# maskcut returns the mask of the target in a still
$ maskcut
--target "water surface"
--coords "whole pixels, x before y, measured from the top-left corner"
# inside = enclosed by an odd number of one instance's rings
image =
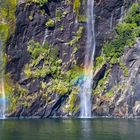
[[[0,120],[0,140],[140,140],[140,120],[138,119],[92,119],[84,120],[78,119],[70,120],[54,119],[38,120],[30,119],[24,120]]]

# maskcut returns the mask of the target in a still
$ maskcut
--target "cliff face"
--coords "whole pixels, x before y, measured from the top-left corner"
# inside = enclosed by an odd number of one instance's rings
[[[127,72],[127,76],[125,73],[124,69],[118,63],[113,65],[111,69],[108,72],[108,78],[104,81],[105,83],[105,87],[106,87],[103,91],[102,87],[100,87],[101,91],[100,90],[100,94],[94,96],[94,100],[93,103],[94,103],[93,107],[93,111],[96,115],[113,116],[124,117],[128,117],[139,116],[140,111],[139,104],[140,99],[139,88],[139,61],[140,42],[138,39],[137,42],[132,48],[129,48],[125,49],[123,56],[122,56],[120,61],[121,61],[125,64]],[[99,86],[98,84],[97,88]]]
[[[76,6],[75,0],[70,2],[63,0],[50,0],[50,1],[41,6],[35,3],[26,3],[23,1],[17,6],[16,15],[16,26],[15,33],[8,39],[6,47],[7,62],[6,73],[11,76],[8,81],[12,80],[13,86],[9,99],[10,105],[9,116],[36,117],[49,117],[79,116],[79,97],[75,79],[78,79],[82,73],[86,38],[86,2],[82,0],[79,6]],[[139,89],[139,61],[140,42],[138,39],[137,42],[133,47],[125,49],[124,53],[120,58],[123,63],[123,69],[118,63],[114,63],[111,67],[109,62],[105,63],[99,68],[94,71],[93,99],[92,97],[93,106],[92,111],[94,115],[128,116],[139,115],[140,108]],[[95,10],[96,50],[95,58],[97,58],[101,55],[103,45],[106,40],[112,40],[116,35],[115,28],[118,23],[122,21],[122,18],[128,9],[135,2],[132,0],[125,1],[121,0],[95,0]],[[103,89],[97,95],[97,90],[100,89],[100,81],[105,78],[106,72],[108,73],[108,79],[104,80],[105,84]],[[128,76],[125,75],[124,70],[127,67]]]

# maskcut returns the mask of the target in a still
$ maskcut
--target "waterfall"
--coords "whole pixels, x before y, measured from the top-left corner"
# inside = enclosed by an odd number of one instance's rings
[[[45,29],[45,32],[42,44],[43,47],[45,45],[46,39],[48,36],[48,29]]]
[[[113,29],[113,21],[114,13],[112,12],[110,20],[110,33]]]
[[[123,6],[121,8],[121,12],[119,22],[121,23],[123,20],[123,18],[125,14],[125,0],[123,2]]]
[[[124,6],[122,6],[121,9],[121,13],[119,21],[121,23],[123,21],[124,13]]]
[[[0,117],[1,119],[5,119],[6,104],[5,90],[4,87],[4,68],[3,57],[2,42],[0,42],[0,69],[1,67],[0,72]]]
[[[84,77],[83,82],[80,89],[80,113],[81,111],[80,117],[83,118],[90,118],[91,116],[91,97],[93,81],[93,65],[95,50],[96,43],[95,40],[95,31],[94,26],[95,22],[94,9],[94,0],[88,0],[87,3],[87,19],[88,17],[87,26],[87,37],[85,57],[84,70]]]

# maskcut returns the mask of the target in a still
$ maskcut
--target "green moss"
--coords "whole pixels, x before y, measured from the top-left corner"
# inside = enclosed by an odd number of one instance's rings
[[[79,23],[80,22],[84,22],[82,23],[87,22],[87,18],[86,15],[79,15],[78,18]]]
[[[67,111],[73,113],[77,111],[78,109],[76,106],[76,102],[78,98],[79,88],[80,87],[73,87],[72,91],[67,102],[68,102],[69,107]]]
[[[64,10],[62,16],[64,19],[68,13],[68,11],[66,10]]]
[[[16,93],[17,94],[19,94],[21,96],[27,95],[28,93],[28,92],[27,88],[24,87],[18,84],[15,85],[16,89],[15,87]]]
[[[40,43],[36,42],[35,43],[32,39],[29,43],[27,51],[28,50],[30,52],[33,59],[42,58],[38,56],[40,56],[41,53],[44,57],[45,54],[45,52],[46,54],[48,50],[44,47],[42,47]]]
[[[62,24],[60,27],[61,32],[62,31],[64,30],[64,26]]]
[[[43,90],[46,89],[47,85],[46,86],[46,82],[41,82],[41,87]]]
[[[114,94],[113,90],[111,90],[105,94],[105,96],[110,98],[114,96]]]
[[[40,78],[38,77],[43,78],[45,78],[47,74],[57,75],[60,70],[60,66],[62,62],[62,60],[57,57],[58,53],[58,52],[57,48],[56,48],[52,46],[47,43],[43,46],[41,46],[38,42],[34,42],[32,39],[29,43],[27,51],[28,50],[30,53],[32,58],[30,64],[28,64],[25,66],[24,73],[27,78]],[[38,66],[41,62],[43,63],[40,67]]]
[[[50,45],[47,43],[43,46],[41,46],[38,42],[30,41],[27,49],[30,53],[31,55],[31,59],[30,63],[25,66],[24,71],[26,78],[45,78],[47,75],[51,75],[50,80],[46,85],[43,81],[40,88],[48,90],[45,92],[50,93],[51,93],[63,95],[67,93],[71,90],[74,83],[74,79],[76,78],[79,73],[79,68],[78,70],[74,72],[73,70],[65,71],[64,71],[61,69],[62,61],[59,57],[58,59],[58,52],[55,47]],[[77,50],[78,49],[73,49],[74,54]],[[38,65],[40,64],[41,61],[42,63],[42,65]],[[74,69],[76,69],[75,67]],[[72,56],[73,58],[73,55]]]
[[[4,85],[5,89],[6,96],[9,97],[11,93],[12,95],[14,91],[14,85],[13,81],[12,81],[9,73],[5,75]]]
[[[46,85],[48,94],[49,93],[57,93],[62,95],[68,92],[70,86],[69,83],[69,77],[65,75],[65,71],[64,74],[61,70],[62,60],[57,57],[57,55],[58,51],[52,46],[48,44],[48,43],[43,46],[41,46],[38,42],[30,41],[29,43],[28,50],[30,53],[32,57],[30,64],[26,65],[24,71],[24,72],[27,78],[45,78],[48,74],[52,75],[52,78],[51,78],[49,83]],[[39,64],[42,60],[43,63],[42,66],[39,66]],[[43,89],[45,89],[44,83],[42,86]]]
[[[138,4],[133,4],[129,11],[128,12],[127,16],[125,18],[125,22],[128,23],[132,23],[133,25],[133,23],[137,24],[138,27],[140,24],[140,4],[136,3]]]
[[[98,70],[98,69],[102,68],[102,67],[106,62],[106,60],[104,56],[102,55],[101,55],[97,57],[95,63],[94,67],[94,71]]]
[[[128,77],[129,76],[129,72],[128,69],[125,64],[121,61],[120,60],[119,65],[123,71],[125,76]]]
[[[81,4],[80,0],[74,0],[74,4],[73,9],[75,12],[78,18],[79,12],[79,11]]]
[[[104,77],[102,77],[104,78],[100,80],[94,92],[93,91],[94,95],[96,95],[107,92],[107,86],[109,82],[110,70],[112,69],[108,69],[106,72]]]
[[[30,0],[33,2],[40,4],[41,7],[43,4],[48,2],[48,0]]]
[[[55,21],[51,19],[49,19],[46,23],[46,27],[49,28],[54,28],[55,26]]]
[[[0,38],[3,42],[4,41],[7,39],[9,31],[9,26],[6,24],[0,24]]]
[[[15,0],[5,0],[1,2],[0,7],[0,39],[5,42],[6,41],[9,34],[10,33],[11,35],[14,31],[15,27],[15,13],[17,1]]]
[[[66,75],[69,77],[71,84],[75,83],[80,76],[84,74],[84,69],[78,66],[73,66],[70,70],[66,72]]]
[[[71,94],[70,97],[70,102],[69,111],[71,111],[72,112],[75,108],[75,103],[77,99],[77,96],[75,94]]]
[[[40,69],[37,68],[33,71],[31,72],[33,73],[32,76],[34,78],[44,78],[49,74],[51,73],[50,69],[46,68],[48,67],[43,67]]]
[[[56,12],[56,21],[60,21],[61,19],[62,13],[60,9],[57,9]]]
[[[18,97],[13,97],[12,101],[11,99],[10,102],[10,103],[8,107],[8,112],[10,112],[15,111],[17,107]]]
[[[25,66],[24,73],[27,78],[33,77],[32,76],[32,72],[30,68],[29,64],[26,64]]]
[[[5,86],[5,90],[7,98],[9,102],[8,107],[8,112],[16,111],[17,106],[20,104],[24,104],[26,101],[25,99],[23,102],[23,98],[24,100],[28,94],[28,90],[24,87],[22,87],[22,86],[18,84],[13,84],[11,80],[12,79],[7,78],[9,79],[6,78]]]
[[[83,73],[83,69],[78,67],[79,66],[76,66],[71,69],[72,70],[66,71],[59,71],[59,73],[51,78],[49,83],[47,85],[47,92],[50,93],[55,93],[63,95],[69,93],[71,90],[72,92],[72,94],[77,94],[78,92],[78,90],[77,90],[73,87],[76,81],[80,76],[81,73]]]
[[[30,22],[31,21],[33,20],[33,16],[30,15],[29,18]]]
[[[49,93],[56,93],[62,95],[66,94],[68,91],[69,85],[70,84],[65,82],[62,80],[58,79],[54,78],[56,79],[52,79],[48,85],[47,90]]]
[[[84,28],[83,26],[80,26],[76,32],[75,35],[75,37],[69,42],[66,44],[72,47],[73,46],[79,41],[82,36]]]

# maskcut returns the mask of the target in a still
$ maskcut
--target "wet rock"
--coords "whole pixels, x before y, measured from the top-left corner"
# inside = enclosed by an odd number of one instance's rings
[[[30,95],[31,93],[35,93],[35,92],[39,91],[40,85],[40,80],[38,79],[34,81],[31,83],[29,90],[30,91]]]

